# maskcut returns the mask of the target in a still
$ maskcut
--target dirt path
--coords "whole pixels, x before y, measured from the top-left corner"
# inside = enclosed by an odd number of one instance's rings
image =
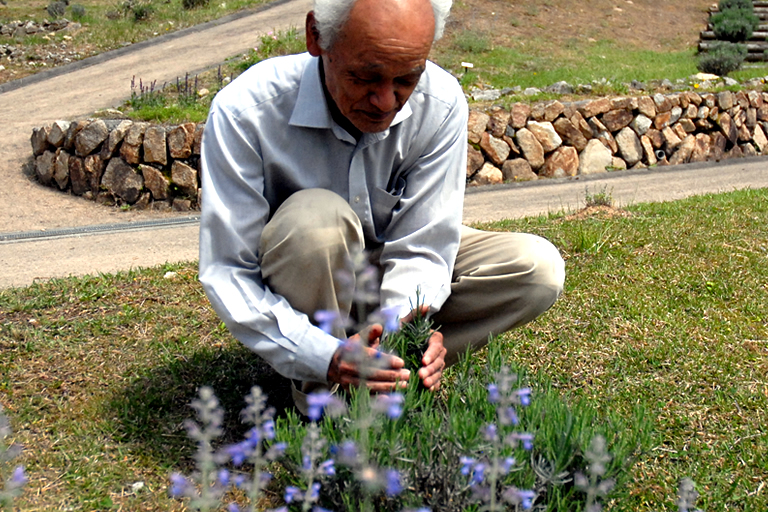
[[[306,13],[311,10],[312,0],[291,0],[224,23],[220,20],[184,31],[183,35],[155,39],[148,43],[76,63],[72,71],[0,94],[0,227],[0,232],[24,231],[127,221],[163,216],[153,212],[123,212],[43,187],[26,177],[21,169],[31,156],[30,136],[33,129],[58,119],[72,119],[88,115],[99,109],[117,106],[130,96],[130,82],[132,77],[142,78],[145,83],[170,81],[179,76],[215,66],[227,58],[244,52],[256,45],[261,34],[294,26],[303,26]]]

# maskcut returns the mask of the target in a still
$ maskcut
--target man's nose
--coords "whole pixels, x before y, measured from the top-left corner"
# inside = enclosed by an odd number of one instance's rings
[[[392,84],[380,84],[370,93],[370,103],[382,112],[391,112],[396,108],[397,100],[394,88]]]

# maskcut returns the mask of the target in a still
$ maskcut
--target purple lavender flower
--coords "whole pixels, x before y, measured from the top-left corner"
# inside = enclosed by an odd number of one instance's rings
[[[507,457],[507,458],[503,460],[500,466],[500,471],[501,469],[502,474],[507,474],[514,465],[515,465],[516,461],[514,457]]]
[[[233,463],[236,467],[238,467],[243,464],[250,454],[252,450],[251,444],[247,441],[242,441],[242,442],[232,445],[226,447],[225,452],[230,456]]]
[[[379,412],[384,412],[391,419],[396,419],[400,417],[403,411],[402,406],[404,399],[403,395],[399,393],[390,393],[388,394],[381,394],[376,396],[376,401],[373,408]]]
[[[265,438],[269,440],[274,439],[275,435],[275,424],[274,420],[270,420],[265,421],[262,425],[262,430]]]
[[[261,433],[257,427],[252,427],[246,434],[246,441],[250,446],[252,448],[256,448],[261,442]]]
[[[341,318],[339,311],[327,310],[319,310],[314,313],[314,318],[318,323],[318,327],[328,334],[332,334],[333,329],[337,326]]]
[[[400,326],[400,306],[388,306],[380,309],[380,313],[384,320],[384,330],[387,332],[395,332],[399,330]]]
[[[324,410],[328,410],[329,414],[335,414],[342,411],[344,407],[344,405],[338,398],[328,391],[319,391],[309,394],[307,397],[308,409],[308,416],[310,420],[315,422],[319,420],[322,415]]]
[[[310,492],[310,496],[309,496],[311,501],[316,501],[319,497],[319,493],[321,488],[321,484],[318,482],[316,482],[311,485]]]
[[[486,467],[485,463],[479,462],[473,465],[475,466],[472,469],[472,474],[471,479],[473,485],[477,485],[483,482],[484,478],[484,474]]]
[[[240,512],[240,509],[238,505],[234,503],[230,503],[227,507],[227,511],[230,512]]]
[[[531,388],[521,388],[514,393],[519,399],[521,405],[526,406],[530,405],[531,397]]]
[[[400,479],[400,475],[397,470],[393,469],[389,469],[386,473],[385,478],[386,485],[385,486],[385,492],[388,497],[393,497],[399,494],[402,490],[402,485]]]
[[[296,499],[300,499],[302,495],[301,491],[298,487],[292,486],[288,486],[285,490],[284,498],[285,504],[289,504],[296,500]]]
[[[186,496],[187,493],[190,487],[190,483],[184,476],[179,473],[172,473],[170,478],[172,485],[170,491],[170,493],[173,497],[178,498]]]
[[[308,395],[307,400],[309,408],[308,413],[308,417],[313,421],[318,421],[322,414],[323,409],[329,404],[332,397],[331,393],[326,391],[327,392],[318,392]]]
[[[346,440],[340,445],[334,446],[331,450],[332,454],[337,455],[338,461],[345,465],[352,466],[357,463],[358,455],[357,447],[354,441]]]
[[[217,477],[217,481],[220,485],[225,486],[229,485],[230,479],[230,475],[229,471],[223,468],[218,471]]]
[[[328,476],[332,476],[336,474],[336,471],[334,465],[334,459],[328,459],[319,465],[318,469],[324,474]]]
[[[463,456],[459,458],[462,465],[461,472],[464,476],[469,475],[472,467],[476,461],[472,458]]]
[[[493,441],[497,436],[497,429],[496,425],[491,423],[491,424],[487,425],[484,430],[484,436],[487,441]]]
[[[488,399],[490,403],[497,403],[501,400],[501,396],[497,385],[491,382],[487,387],[489,393],[489,397]]]
[[[11,484],[16,487],[21,487],[27,482],[27,478],[25,474],[23,466],[17,466],[14,470],[11,477]]]
[[[509,422],[509,424],[515,425],[515,426],[519,424],[519,418],[516,412],[515,408],[510,406],[504,412],[502,416],[503,419]]]
[[[532,502],[536,495],[534,491],[530,490],[516,490],[517,499],[518,498],[523,509],[526,510],[530,509],[532,506]]]
[[[533,447],[533,438],[534,438],[533,434],[527,433],[521,433],[514,432],[510,436],[513,442],[521,442],[524,449],[530,451]]]
[[[283,454],[287,448],[287,442],[279,442],[272,445],[267,452],[266,459],[273,460],[283,455]]]
[[[302,468],[304,471],[308,471],[311,469],[312,465],[312,461],[310,455],[306,454],[304,454],[302,460]]]
[[[242,488],[246,482],[246,478],[245,475],[240,474],[235,477],[234,481],[234,485],[238,488]]]

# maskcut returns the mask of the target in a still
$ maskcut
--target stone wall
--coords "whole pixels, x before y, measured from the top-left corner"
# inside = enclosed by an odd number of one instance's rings
[[[688,91],[650,96],[595,99],[563,104],[557,100],[532,104],[516,103],[508,109],[497,107],[484,111],[473,109],[469,114],[467,176],[469,186],[602,173],[615,170],[748,156],[768,153],[768,93],[753,91],[702,93]],[[125,120],[94,119],[73,122],[61,121],[33,130],[31,141],[35,158],[35,172],[41,183],[104,203],[143,208],[186,210],[198,208],[200,144],[204,125],[192,123],[168,126]]]
[[[665,95],[660,93],[650,96],[596,99],[563,104],[557,100],[532,104],[516,103],[508,109],[496,107],[486,111],[470,110],[467,176],[470,186],[553,177],[563,177],[598,173],[629,168],[641,168],[655,165],[678,164],[768,153],[768,93],[752,91],[701,93],[687,91]]]
[[[31,142],[35,159],[35,174],[41,183],[107,204],[128,205],[133,207],[184,211],[197,208],[200,187],[198,170],[203,124],[188,123],[174,126],[164,126],[128,120],[111,120],[94,119],[73,122],[57,121],[48,126],[34,129],[31,138]]]

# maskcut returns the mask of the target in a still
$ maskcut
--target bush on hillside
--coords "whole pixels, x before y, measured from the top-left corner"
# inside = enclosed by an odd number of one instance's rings
[[[206,6],[209,2],[209,0],[182,0],[182,6],[186,9],[192,9]]]
[[[740,42],[745,41],[751,37],[754,30],[759,26],[759,19],[752,10],[740,9],[729,9],[712,16],[711,20],[716,38],[720,40],[734,42]]]
[[[700,72],[715,74],[719,76],[727,76],[729,73],[738,69],[746,58],[747,54],[747,48],[740,44],[722,41],[717,41],[708,52],[700,55],[697,66]]]
[[[742,9],[753,10],[753,4],[752,0],[720,0],[718,7],[719,11],[722,12],[729,9]]]
[[[65,13],[66,8],[67,4],[61,1],[56,1],[49,4],[46,9],[49,16],[54,19],[62,17]]]

